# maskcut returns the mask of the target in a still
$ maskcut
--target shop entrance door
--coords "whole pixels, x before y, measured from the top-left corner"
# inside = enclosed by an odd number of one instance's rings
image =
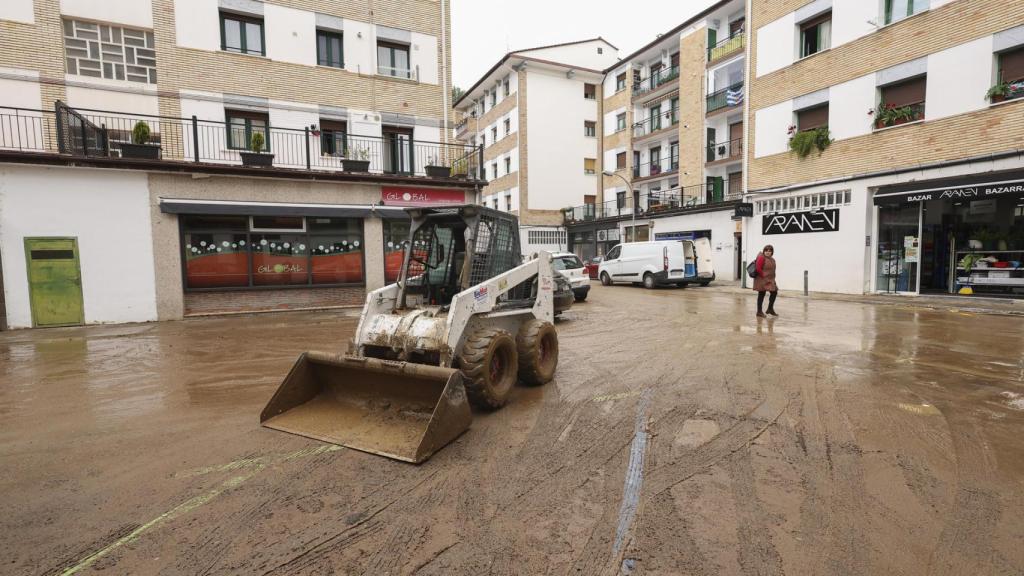
[[[79,325],[84,322],[84,311],[77,240],[73,238],[26,238],[24,242],[27,259],[31,309],[33,325],[37,327],[45,327]]]
[[[886,293],[917,293],[920,255],[920,204],[909,205],[879,206],[876,285],[876,291]]]

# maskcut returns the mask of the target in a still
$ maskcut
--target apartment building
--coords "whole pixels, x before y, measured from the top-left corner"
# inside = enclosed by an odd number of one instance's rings
[[[752,260],[763,245],[774,244],[781,289],[800,289],[806,272],[811,290],[852,293],[910,293],[1024,295],[1024,36],[1024,3],[993,0],[814,0],[753,0],[747,26],[750,31],[749,144],[746,148],[748,198],[755,215],[744,220],[745,257]]]
[[[454,142],[450,135],[450,8],[448,0],[363,1],[253,0],[4,0],[0,5],[0,272],[0,324],[19,327],[174,319],[196,314],[361,304],[367,291],[396,279],[409,220],[402,207],[472,202],[481,184],[480,150]]]
[[[709,238],[714,248],[716,270],[722,278],[737,278],[740,271],[740,228],[734,214],[742,196],[744,124],[744,79],[746,67],[745,5],[742,0],[729,0],[717,3],[665,33],[603,71],[601,177],[592,202],[585,202],[566,212],[571,247],[584,259],[602,255],[619,241]]]
[[[601,38],[522,50],[507,53],[453,105],[460,119],[456,128],[456,137],[471,147],[483,146],[483,168],[487,182],[478,201],[484,205],[516,214],[520,220],[523,252],[528,254],[540,250],[565,250],[566,238],[563,219],[564,209],[593,196],[600,173],[600,109],[599,95],[605,68],[618,60],[618,49]]]

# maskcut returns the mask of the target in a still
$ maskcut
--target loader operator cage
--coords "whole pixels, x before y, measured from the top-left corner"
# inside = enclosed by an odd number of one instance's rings
[[[522,263],[517,220],[513,217],[495,210],[477,206],[409,210],[413,219],[404,275],[405,293],[422,295],[429,304],[449,305],[455,294],[514,268]],[[466,267],[466,257],[470,259]]]

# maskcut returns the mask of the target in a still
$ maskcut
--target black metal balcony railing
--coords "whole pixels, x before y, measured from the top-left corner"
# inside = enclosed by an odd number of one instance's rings
[[[644,178],[674,173],[678,171],[679,161],[678,155],[674,155],[670,158],[660,158],[659,160],[633,166],[633,178]]]
[[[638,138],[643,137],[663,129],[677,125],[679,121],[679,109],[677,107],[665,109],[653,116],[649,115],[645,120],[633,124],[633,137]]]
[[[703,184],[637,195],[637,214],[648,215],[670,210],[687,210],[720,203],[742,199],[742,190],[730,191],[728,181],[723,181],[717,186]],[[626,196],[600,203],[578,206],[564,210],[564,219],[567,224],[613,218],[632,216],[633,212],[630,199]]]
[[[739,82],[724,89],[715,92],[707,96],[706,112],[710,113],[723,108],[735,106],[742,104],[744,99],[744,82]]]
[[[707,163],[731,159],[741,159],[743,150],[743,140],[740,138],[724,142],[710,143],[707,147]]]
[[[678,78],[679,74],[679,66],[672,66],[672,67],[660,69],[646,78],[641,79],[635,82],[633,86],[633,95],[638,96],[652,91]]]
[[[241,165],[241,146],[256,132],[263,133],[265,141],[264,152],[273,155],[273,167],[317,171],[343,171],[343,160],[367,161],[369,173],[414,176],[426,176],[426,166],[449,167],[452,176],[484,180],[482,172],[482,148],[453,143],[419,141],[402,135],[365,136],[308,127],[299,129],[234,125],[217,121],[88,110],[74,110],[59,102],[53,111],[0,107],[0,150],[62,154],[93,157],[124,157],[122,146],[131,143],[132,128],[140,121],[146,123],[150,130],[149,143],[160,146],[158,160],[231,165]]]
[[[707,58],[708,62],[713,62],[731,54],[743,48],[745,44],[745,32],[741,29],[731,37],[723,40],[708,48]]]

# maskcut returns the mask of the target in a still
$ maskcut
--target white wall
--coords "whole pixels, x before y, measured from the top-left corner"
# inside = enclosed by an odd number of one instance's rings
[[[270,3],[264,3],[264,11],[266,54],[268,58],[279,61],[315,66],[317,62],[316,35],[316,18],[314,12],[293,9]]]
[[[2,254],[5,296],[9,325],[13,328],[32,327],[24,238],[54,236],[77,237],[80,256],[85,323],[145,322],[157,320],[153,248],[147,174],[141,172],[29,167],[0,167],[0,250]]]
[[[829,106],[829,129],[833,138],[839,140],[869,134],[872,130],[872,120],[866,113],[875,108],[876,85],[874,73],[829,88],[830,101]]]
[[[60,0],[61,15],[82,18],[93,21],[121,24],[126,26],[149,29],[153,28],[151,0],[104,0],[100,2],[93,0]],[[4,4],[11,0],[3,0]]]
[[[0,142],[3,146],[16,149],[23,146],[37,149],[43,147],[43,121],[33,118],[42,118],[43,112],[33,112],[41,107],[41,94],[40,85],[37,81],[0,78]],[[0,68],[0,73],[12,73],[24,78],[38,78],[38,73],[34,71],[17,70]],[[18,111],[3,108],[4,107],[26,109]]]
[[[758,110],[755,114],[755,157],[759,158],[788,151],[788,128],[793,124],[793,105],[791,100]]]
[[[156,86],[146,85],[148,89],[145,93],[109,90],[101,88],[91,88],[79,86],[69,85],[66,88],[68,105],[77,109],[114,111],[131,114],[159,115],[159,99],[156,93]],[[76,81],[81,79],[77,76],[68,76]],[[137,84],[134,88],[138,89],[141,85]],[[119,84],[124,81],[114,81]]]
[[[410,55],[410,62],[414,71],[418,71],[418,80],[422,83],[439,84],[438,57],[438,40],[435,36],[412,32],[412,43]]]
[[[344,61],[345,69],[351,72],[367,74],[376,74],[375,64],[375,46],[373,41],[372,26],[367,23],[345,19],[343,39],[344,47]]]
[[[616,50],[606,43],[596,40],[588,42],[557,47],[523,51],[516,53],[529,57],[577,66],[594,70],[602,70],[614,64],[618,59]],[[597,47],[602,47],[603,54],[597,54]]]
[[[736,222],[732,220],[732,210],[717,211],[655,219],[650,221],[654,226],[651,230],[651,240],[655,239],[657,234],[673,232],[691,232],[703,230],[711,230],[712,261],[717,279],[722,280],[735,280],[735,242]]]
[[[794,58],[795,22],[795,13],[790,13],[756,30],[757,54],[756,75],[759,77],[793,64]],[[859,0],[865,2],[869,0]]]
[[[927,67],[926,119],[932,120],[983,109],[988,107],[988,102],[984,96],[993,82],[993,36],[987,36],[928,56]]]
[[[879,5],[877,1],[869,0],[833,0],[831,31],[831,47],[835,48],[841,45],[852,41],[876,31],[877,27],[869,22],[880,23]]]
[[[33,0],[3,0],[0,4],[0,20],[7,20],[28,23],[34,23],[34,15]]]
[[[617,132],[617,124],[616,119],[618,115],[627,112],[627,107],[621,107],[605,114],[603,121],[603,131],[605,136],[611,135]],[[628,128],[628,115],[627,117],[627,130]]]
[[[19,80],[7,78],[0,78],[0,106],[38,110],[41,105],[41,93],[38,81],[39,74],[35,71],[4,68],[0,68],[0,74],[15,75],[25,80]],[[7,111],[3,114],[11,114],[11,111]]]
[[[217,0],[174,0],[176,39],[178,46],[214,51],[220,50],[219,8]]]
[[[583,174],[584,158],[596,158],[594,139],[584,136],[583,125],[585,120],[592,120],[597,118],[597,102],[583,99],[583,79],[580,74],[570,81],[563,73],[547,73],[543,71],[527,69],[528,79],[527,109],[530,186],[528,198],[529,209],[554,210],[583,204],[584,195],[593,194],[595,176]]]

